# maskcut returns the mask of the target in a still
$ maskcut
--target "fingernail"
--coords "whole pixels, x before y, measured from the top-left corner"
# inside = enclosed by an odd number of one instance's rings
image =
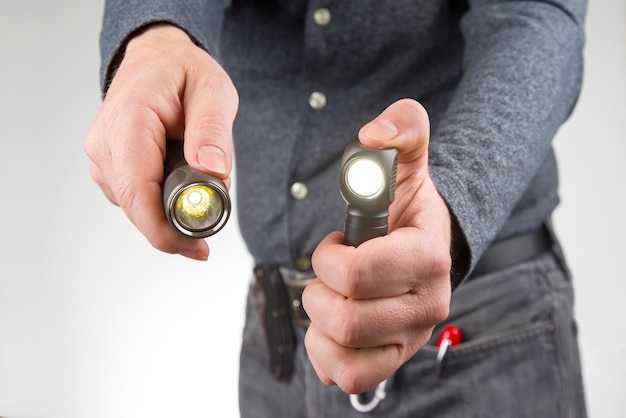
[[[181,255],[188,258],[200,261],[207,261],[209,256],[205,253],[200,251],[190,250],[183,250],[179,252],[179,255]]]
[[[227,174],[227,169],[226,156],[223,150],[215,146],[210,145],[201,147],[198,152],[198,159],[200,164],[208,170],[214,173],[219,174]]]
[[[373,139],[384,140],[390,140],[396,137],[399,133],[397,126],[389,120],[384,118],[380,118],[372,122],[364,128],[363,134]]]

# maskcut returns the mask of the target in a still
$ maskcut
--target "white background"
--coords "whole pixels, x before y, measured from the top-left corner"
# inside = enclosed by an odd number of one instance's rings
[[[119,209],[109,204],[90,178],[81,143],[101,104],[98,87],[98,43],[103,0],[1,0],[0,5],[0,365],[0,416],[74,418],[209,417],[221,410],[220,416],[237,417],[237,366],[245,293],[252,263],[241,240],[235,219],[209,242],[212,253],[206,264],[156,252],[125,218]],[[625,417],[626,334],[623,309],[626,287],[626,204],[625,200],[626,168],[626,8],[623,1],[592,0],[589,8],[586,73],[582,96],[572,119],[562,128],[556,141],[562,176],[562,203],[554,219],[575,276],[580,337],[590,417]]]

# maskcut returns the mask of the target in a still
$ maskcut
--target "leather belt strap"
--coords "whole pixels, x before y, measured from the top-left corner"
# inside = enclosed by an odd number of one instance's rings
[[[534,259],[546,252],[550,251],[555,245],[555,240],[548,224],[543,224],[542,226],[528,233],[497,241],[489,246],[478,261],[472,272],[468,278],[468,280],[511,267],[517,264]]]

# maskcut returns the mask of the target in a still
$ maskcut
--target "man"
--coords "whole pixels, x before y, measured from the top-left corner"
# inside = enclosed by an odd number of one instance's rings
[[[160,194],[166,138],[183,141],[189,165],[229,181],[234,143],[237,155],[240,225],[246,244],[258,264],[244,332],[240,373],[240,407],[242,416],[361,416],[357,409],[374,396],[350,397],[386,382],[384,400],[375,398],[372,416],[585,416],[572,305],[571,283],[561,253],[548,225],[549,217],[558,201],[556,167],[550,141],[575,104],[580,85],[585,4],[583,0],[535,1],[288,1],[157,1],[142,3],[113,0],[107,2],[102,39],[104,104],[85,142],[93,178],[157,249],[197,259],[208,257],[207,243],[178,235],[165,221]],[[389,234],[353,248],[342,244],[344,205],[338,190],[339,160],[345,145],[357,138],[366,146],[399,149],[396,198],[390,209]],[[286,325],[284,317],[268,321],[262,310],[270,292],[286,295],[281,303],[304,306],[307,316],[295,309]],[[433,345],[447,322],[461,328],[464,342],[449,350],[438,366]],[[300,301],[298,289],[308,284]],[[269,338],[278,330],[283,339]]]

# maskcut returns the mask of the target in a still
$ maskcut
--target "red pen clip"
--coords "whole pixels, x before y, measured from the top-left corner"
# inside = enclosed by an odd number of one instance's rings
[[[440,374],[442,367],[444,358],[447,352],[448,348],[457,345],[461,342],[462,338],[462,333],[459,327],[452,325],[447,325],[441,332],[438,338],[436,345],[439,349],[437,354],[436,363],[437,361],[436,375]]]

